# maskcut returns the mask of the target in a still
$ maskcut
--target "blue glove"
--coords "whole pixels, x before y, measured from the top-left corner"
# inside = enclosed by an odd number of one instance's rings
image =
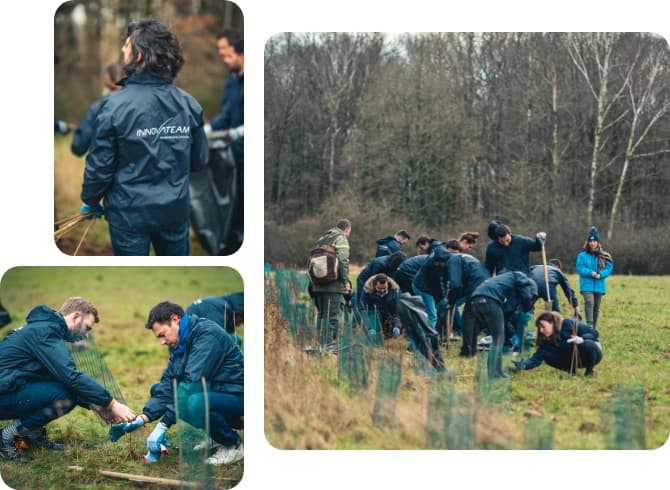
[[[393,327],[392,332],[393,337],[398,337],[400,334],[400,329],[397,327]]]
[[[99,203],[92,206],[84,203],[80,210],[80,213],[83,214],[90,212],[96,213],[88,218],[89,219],[98,218],[102,218],[104,215],[104,209]]]
[[[111,442],[115,442],[121,438],[125,434],[133,431],[144,425],[144,421],[141,416],[138,416],[133,422],[127,423],[116,424],[111,426],[109,430],[109,439]]]
[[[169,427],[162,422],[159,422],[154,429],[150,434],[146,442],[149,452],[154,453],[161,453],[161,444],[164,444],[164,442],[168,428]]]
[[[372,328],[371,327],[368,331],[368,335],[371,337],[375,337],[377,336],[377,332],[376,329]]]
[[[513,366],[514,365],[517,370],[521,370],[525,369],[525,361],[512,361]]]

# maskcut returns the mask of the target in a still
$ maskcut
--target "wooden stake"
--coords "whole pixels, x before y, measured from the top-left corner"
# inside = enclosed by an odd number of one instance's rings
[[[100,470],[100,473],[105,476],[132,481],[154,483],[170,486],[192,488],[201,488],[202,486],[200,483],[169,479],[163,478],[117,472],[105,470]]]

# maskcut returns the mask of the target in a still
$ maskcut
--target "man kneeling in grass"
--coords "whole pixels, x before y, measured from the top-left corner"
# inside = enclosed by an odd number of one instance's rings
[[[177,422],[174,404],[173,379],[178,383],[177,393],[179,417],[198,429],[205,429],[205,400],[208,400],[212,446],[219,446],[216,452],[206,460],[208,464],[219,465],[232,463],[243,458],[243,444],[235,428],[240,428],[243,415],[244,393],[243,355],[234,338],[213,321],[193,315],[186,315],[181,306],[167,301],[157,304],[150,312],[145,327],[153,332],[161,344],[168,346],[170,353],[168,363],[159,382],[152,387],[151,395],[142,412],[133,422],[114,426],[110,430],[110,440],[116,441],[125,433],[130,432],[151,421],[161,419],[147,439],[148,453],[145,457],[145,463],[154,463],[159,460],[169,427]],[[205,394],[201,380],[203,376],[208,386]]]
[[[24,460],[29,458],[23,449],[33,446],[54,450],[63,450],[65,446],[47,439],[44,425],[68,413],[77,405],[94,410],[109,422],[124,422],[134,420],[136,413],[121,403],[115,401],[107,390],[91,377],[77,370],[72,355],[64,342],[82,341],[99,320],[97,309],[83,298],[68,298],[58,312],[44,305],[36,306],[28,315],[26,324],[7,335],[0,344],[0,419],[16,419],[2,430],[0,440],[0,456],[12,460]]]

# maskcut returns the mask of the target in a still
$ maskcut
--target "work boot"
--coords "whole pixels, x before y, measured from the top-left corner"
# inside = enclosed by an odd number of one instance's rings
[[[62,451],[65,449],[65,445],[61,443],[57,443],[51,440],[47,436],[46,428],[42,427],[28,432],[24,436],[30,446],[39,447],[50,450]]]
[[[21,462],[30,460],[31,459],[25,452],[28,446],[22,438],[15,436],[6,440],[5,429],[0,432],[0,457],[10,460]]]

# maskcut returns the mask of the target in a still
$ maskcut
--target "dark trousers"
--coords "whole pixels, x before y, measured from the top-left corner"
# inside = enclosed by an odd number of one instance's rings
[[[317,325],[317,333],[319,340],[322,345],[326,345],[337,340],[340,318],[343,312],[344,302],[344,298],[341,293],[319,292],[314,292],[314,300],[318,312]]]
[[[213,440],[227,447],[235,447],[240,441],[240,437],[234,429],[241,428],[241,422],[244,412],[244,401],[243,396],[239,396],[228,393],[208,392],[210,428],[210,433]],[[201,429],[205,429],[205,397],[203,391],[190,395],[186,401],[184,413],[180,414],[183,420],[195,427]]]
[[[23,427],[28,430],[37,429],[70,412],[77,404],[77,397],[67,389],[62,383],[53,381],[40,381],[30,383],[16,393],[5,395],[0,395],[0,419],[19,419]]]
[[[601,349],[595,341],[589,340],[584,340],[584,342],[578,346],[580,361],[580,366],[586,368],[587,373],[593,370],[594,366],[598,364],[602,359],[603,355]]]
[[[470,301],[475,322],[474,336],[475,340],[480,330],[486,328],[492,337],[493,342],[488,356],[487,369],[489,378],[497,377],[502,375],[502,348],[504,337],[504,331],[505,321],[503,311],[501,305],[493,299],[481,296],[475,296]],[[465,329],[464,331],[464,344],[465,342]]]
[[[187,222],[173,230],[163,230],[159,231],[142,233],[117,227],[110,224],[109,229],[110,237],[114,254],[118,256],[148,256],[152,245],[157,256],[189,256],[189,224]]]

